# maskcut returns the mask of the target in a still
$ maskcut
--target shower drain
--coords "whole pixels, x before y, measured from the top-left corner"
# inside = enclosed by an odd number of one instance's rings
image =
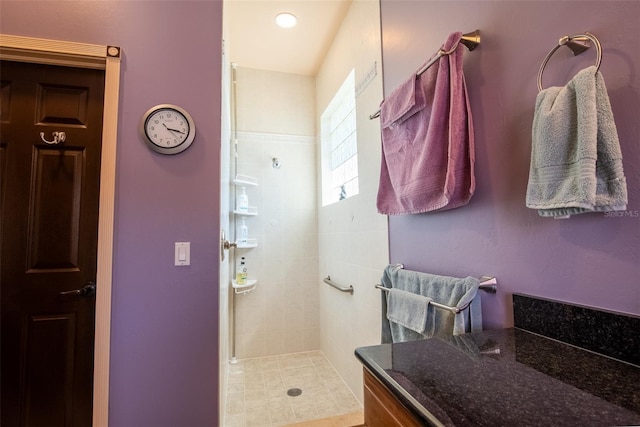
[[[292,388],[287,391],[287,395],[293,397],[299,396],[302,394],[302,390],[299,388]]]

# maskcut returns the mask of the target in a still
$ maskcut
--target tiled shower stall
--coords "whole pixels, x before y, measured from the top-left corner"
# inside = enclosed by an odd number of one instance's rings
[[[360,410],[362,399],[362,368],[353,353],[357,346],[378,344],[380,337],[380,294],[374,287],[388,261],[387,218],[377,213],[375,204],[380,160],[379,122],[367,119],[378,108],[382,95],[379,16],[378,2],[353,2],[315,77],[246,68],[238,64],[235,71],[236,111],[237,173],[254,177],[259,185],[246,187],[250,204],[259,214],[245,218],[250,238],[257,239],[257,248],[235,250],[236,263],[245,256],[251,279],[258,280],[255,289],[245,294],[234,294],[233,309],[236,364],[229,365],[226,409],[229,425],[279,425]],[[320,166],[320,116],[352,69],[355,75],[359,185],[358,195],[327,206],[322,206]],[[322,279],[330,275],[335,282],[355,287],[354,295],[343,293],[323,283]],[[283,395],[295,387],[303,389],[300,396]]]
[[[255,177],[259,185],[246,187],[250,204],[259,214],[245,218],[250,238],[257,239],[258,247],[251,249],[239,249],[235,251],[236,263],[241,256],[246,258],[250,278],[258,281],[255,290],[244,294],[235,295],[235,319],[236,357],[240,359],[275,355],[319,349],[318,262],[317,213],[316,200],[316,147],[314,133],[314,78],[259,70],[244,69],[239,67],[236,72],[238,108],[238,173]]]

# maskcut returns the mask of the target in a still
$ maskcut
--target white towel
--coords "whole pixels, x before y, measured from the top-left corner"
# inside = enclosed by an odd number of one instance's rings
[[[600,72],[593,65],[581,71],[564,87],[551,87],[543,90],[537,95],[532,134],[532,150],[530,170],[525,206],[538,210],[539,215],[558,218],[588,212],[601,212],[625,210],[627,203],[627,188],[622,165],[622,156],[616,128],[604,80]]]

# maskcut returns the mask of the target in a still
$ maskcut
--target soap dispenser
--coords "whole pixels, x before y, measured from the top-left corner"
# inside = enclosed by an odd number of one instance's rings
[[[248,196],[246,192],[246,187],[241,187],[241,192],[238,199],[238,211],[244,213],[248,212],[249,208],[249,205]]]
[[[247,267],[245,261],[245,257],[242,257],[236,273],[236,283],[239,285],[246,284],[247,280],[248,273],[247,272]]]
[[[238,243],[241,244],[247,244],[248,242],[248,228],[246,224],[245,218],[242,218],[242,223],[239,228],[238,239]]]

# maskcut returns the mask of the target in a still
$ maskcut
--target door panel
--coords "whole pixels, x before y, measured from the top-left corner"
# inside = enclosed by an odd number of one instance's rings
[[[86,125],[88,94],[87,88],[81,87],[72,87],[60,85],[42,84],[37,86],[37,123],[42,124],[53,124]]]
[[[61,150],[47,147],[34,148],[30,196],[27,249],[29,256],[27,267],[30,273],[45,270],[55,270],[78,271],[79,265],[80,207],[82,188],[84,161],[83,150]],[[56,238],[63,235],[68,238]]]
[[[35,315],[25,320],[23,343],[24,347],[23,351],[25,362],[24,370],[25,374],[19,387],[24,390],[25,420],[25,425],[30,426],[65,426],[65,414],[73,409],[66,406],[67,397],[73,393],[73,358],[75,341],[76,317],[74,313],[63,313],[55,315]],[[42,352],[40,348],[43,344],[59,350],[55,352]]]
[[[104,71],[1,61],[0,109],[1,219],[0,225],[1,241],[0,257],[1,275],[2,426],[90,426],[92,415],[95,295],[61,294],[79,288],[96,278],[98,208],[104,86]],[[54,132],[65,132],[66,140],[52,145]]]

